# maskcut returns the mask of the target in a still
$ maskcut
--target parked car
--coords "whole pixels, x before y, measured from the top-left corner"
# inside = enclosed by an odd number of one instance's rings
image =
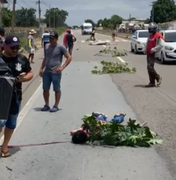
[[[135,52],[136,54],[140,52],[140,53],[144,53],[144,49],[146,45],[148,37],[149,37],[149,33],[148,30],[136,30],[132,36],[131,41],[131,52]]]
[[[164,46],[159,53],[156,54],[156,56],[161,62],[163,65],[167,60],[167,62],[172,61],[176,61],[176,30],[162,30],[160,31],[159,31],[163,36],[165,40]]]

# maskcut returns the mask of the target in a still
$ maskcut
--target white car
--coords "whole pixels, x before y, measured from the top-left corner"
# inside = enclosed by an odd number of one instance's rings
[[[144,53],[146,44],[147,42],[147,40],[150,34],[149,34],[148,30],[136,30],[134,34],[132,35],[131,42],[131,52],[135,52],[136,54],[139,53]]]
[[[176,61],[176,30],[161,30],[160,32],[163,36],[165,40],[164,46],[159,53],[156,54],[156,56],[161,62],[163,65],[166,61],[170,62],[168,61]]]

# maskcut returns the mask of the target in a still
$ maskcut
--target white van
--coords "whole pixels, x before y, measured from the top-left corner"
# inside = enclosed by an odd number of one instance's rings
[[[81,27],[81,31],[82,35],[87,34],[91,34],[93,29],[93,27],[91,23],[83,23]]]

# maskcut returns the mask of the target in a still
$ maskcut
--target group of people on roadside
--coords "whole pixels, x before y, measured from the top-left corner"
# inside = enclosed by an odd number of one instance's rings
[[[22,83],[30,81],[33,78],[34,74],[32,71],[32,68],[30,64],[29,57],[27,58],[24,54],[19,53],[20,45],[20,40],[16,35],[5,36],[5,29],[0,27],[0,63],[6,64],[11,71],[11,73],[15,80],[13,88],[13,96],[15,96],[10,103],[13,111],[9,110],[9,114],[7,119],[0,119],[0,133],[5,126],[4,133],[4,139],[1,148],[0,156],[5,158],[11,155],[8,149],[8,145],[14,131],[17,125],[17,119],[20,111],[22,99]],[[39,74],[42,78],[43,88],[44,106],[41,109],[41,111],[57,112],[59,109],[59,104],[61,96],[61,82],[62,72],[70,63],[72,59],[70,54],[67,49],[67,47],[73,49],[73,44],[69,43],[71,42],[68,38],[67,46],[58,44],[58,40],[59,36],[57,32],[53,31],[48,32],[44,32],[49,34],[43,34],[42,39],[43,44],[44,42],[44,57],[41,66],[39,70]],[[35,34],[35,31],[30,31],[29,38],[28,36],[30,46],[29,53],[31,59],[31,54],[34,54],[35,50],[34,50],[34,42],[33,38]],[[55,102],[51,108],[49,102],[50,87],[53,83],[53,90],[55,93]],[[63,55],[67,59],[63,63]],[[33,62],[33,59],[30,61]]]

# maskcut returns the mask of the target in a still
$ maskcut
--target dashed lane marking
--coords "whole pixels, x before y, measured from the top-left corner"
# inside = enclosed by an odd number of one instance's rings
[[[119,59],[122,63],[126,63],[121,57],[117,57],[117,59]]]

